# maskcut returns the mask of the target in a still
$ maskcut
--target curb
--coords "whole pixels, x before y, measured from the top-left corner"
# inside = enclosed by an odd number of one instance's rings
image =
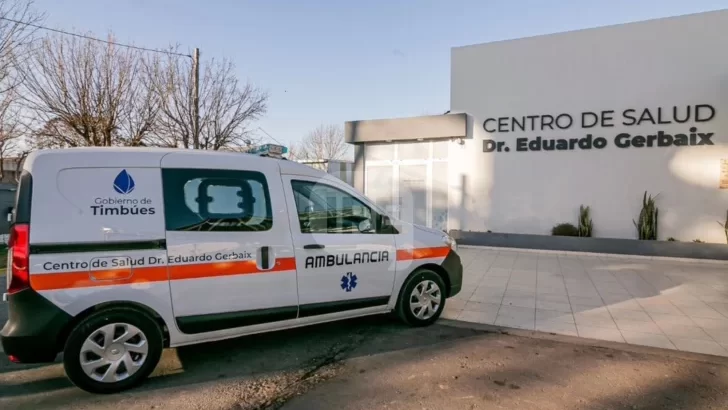
[[[567,251],[523,248],[503,247],[492,246],[470,245],[458,244],[458,248],[469,249],[481,249],[516,252],[544,254],[552,254],[564,256],[571,255],[580,256],[603,257],[613,259],[644,260],[648,260],[672,262],[684,262],[713,265],[714,264],[721,264],[728,265],[728,261],[715,259],[680,258],[676,257],[656,256],[632,255],[622,254],[600,253],[589,252]]]

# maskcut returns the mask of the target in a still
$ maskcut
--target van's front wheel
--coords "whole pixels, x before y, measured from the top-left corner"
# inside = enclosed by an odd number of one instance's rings
[[[72,382],[81,389],[94,393],[115,393],[134,387],[143,381],[155,368],[161,356],[163,341],[161,329],[151,317],[137,310],[128,308],[110,308],[93,313],[73,329],[66,343],[64,351],[64,367],[67,375]]]
[[[435,322],[441,314],[445,304],[445,286],[441,277],[435,272],[425,269],[421,269],[412,275],[405,283],[400,294],[397,306],[397,312],[399,317],[405,322],[413,326],[426,326]]]

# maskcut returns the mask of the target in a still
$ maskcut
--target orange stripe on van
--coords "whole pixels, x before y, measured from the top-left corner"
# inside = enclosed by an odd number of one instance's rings
[[[432,247],[428,248],[406,249],[397,251],[397,261],[404,261],[421,259],[434,258],[446,257],[450,251],[450,247]]]
[[[255,260],[250,260],[235,262],[220,262],[209,264],[174,265],[169,267],[170,271],[170,280],[176,280],[206,278],[247,274],[270,273],[295,270],[296,266],[295,258],[277,258],[273,268],[268,270],[262,270],[258,268]]]
[[[35,290],[40,291],[105,286],[139,284],[172,280],[178,280],[208,278],[239,275],[273,273],[296,270],[296,261],[294,257],[277,259],[273,268],[268,270],[262,270],[258,268],[254,260],[234,262],[219,262],[213,263],[134,268],[131,277],[129,269],[120,269],[44,274],[30,274],[31,287]],[[429,248],[397,250],[397,261],[403,261],[446,257],[450,251],[450,247],[433,247]]]
[[[163,281],[167,280],[167,266],[156,267],[135,268],[131,277],[128,269],[123,269],[96,271],[70,272],[47,274],[31,274],[30,279],[31,287],[37,291],[104,286],[115,285],[138,284]]]
[[[222,262],[201,264],[160,266],[156,267],[134,268],[132,276],[129,269],[121,269],[43,274],[30,274],[31,286],[34,290],[39,291],[118,285],[140,284],[170,280],[179,280],[261,273],[272,273],[295,270],[296,266],[295,258],[282,258],[276,260],[275,266],[269,270],[259,270],[254,260],[235,262]]]

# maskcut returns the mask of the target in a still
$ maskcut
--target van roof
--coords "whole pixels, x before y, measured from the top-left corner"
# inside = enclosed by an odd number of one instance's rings
[[[219,157],[230,157],[235,156],[248,161],[278,161],[281,173],[319,177],[328,175],[327,173],[304,164],[298,162],[260,156],[252,154],[233,152],[201,150],[193,150],[176,148],[106,147],[76,147],[61,149],[48,149],[31,152],[25,161],[24,168],[32,173],[34,163],[41,158],[50,159],[46,157],[64,158],[64,160],[75,164],[82,164],[88,167],[108,167],[120,163],[124,166],[151,167],[158,166],[165,155],[176,153],[182,153],[196,155],[206,155],[212,158]]]

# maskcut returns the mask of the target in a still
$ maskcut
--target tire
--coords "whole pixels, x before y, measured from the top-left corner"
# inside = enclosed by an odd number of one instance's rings
[[[430,270],[425,269],[421,269],[412,274],[405,282],[400,293],[397,305],[397,313],[400,319],[409,325],[418,327],[431,325],[438,319],[444,309],[446,297],[445,295],[446,289],[445,285],[441,277],[436,273]],[[424,289],[426,294],[428,293],[435,296],[439,296],[439,303],[432,300],[423,300],[414,294],[416,288],[418,295]],[[427,303],[428,305],[417,308],[413,305],[422,303]],[[426,308],[429,305],[429,312],[421,310]],[[437,287],[435,292],[433,286]]]
[[[71,332],[65,344],[63,359],[66,374],[73,384],[86,391],[93,393],[108,394],[120,392],[136,386],[146,379],[159,362],[163,347],[163,334],[157,322],[147,314],[133,308],[121,307],[112,307],[94,313],[80,322]],[[81,361],[87,362],[85,368]]]

